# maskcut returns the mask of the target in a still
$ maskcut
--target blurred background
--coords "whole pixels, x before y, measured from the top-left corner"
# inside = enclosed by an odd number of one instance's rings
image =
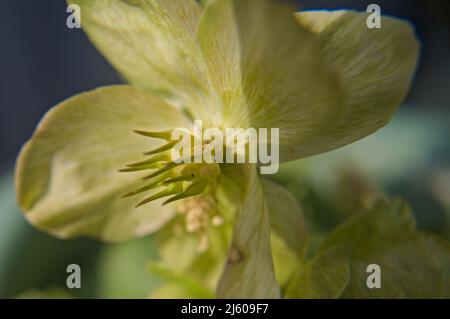
[[[0,5],[0,37],[2,41],[0,53],[1,74],[0,101],[0,297],[37,296],[44,291],[46,295],[67,293],[59,288],[65,286],[66,266],[71,263],[78,263],[90,280],[83,278],[83,288],[71,293],[75,296],[88,297],[142,297],[159,282],[145,271],[145,262],[155,257],[152,238],[148,237],[119,245],[106,245],[86,239],[59,241],[37,231],[26,223],[15,203],[12,174],[15,160],[21,146],[29,137],[45,112],[64,99],[77,93],[105,85],[121,82],[119,77],[90,43],[82,30],[66,28],[66,3],[62,0],[33,1],[29,0],[1,0]],[[372,136],[342,149],[284,166],[277,179],[289,186],[311,211],[310,218],[324,229],[332,227],[344,219],[347,210],[367,207],[377,197],[400,195],[412,204],[420,227],[449,237],[450,180],[450,1],[403,0],[379,1],[382,13],[411,20],[423,45],[421,59],[410,94],[398,114],[388,126]],[[347,8],[365,11],[368,5],[374,1],[310,0],[306,1],[289,1],[304,9],[326,9]]]

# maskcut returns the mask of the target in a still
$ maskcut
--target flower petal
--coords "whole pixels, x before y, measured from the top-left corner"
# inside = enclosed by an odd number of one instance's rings
[[[381,17],[381,29],[368,29],[366,22],[368,14],[342,10],[340,11],[310,11],[297,13],[296,16],[300,23],[316,33],[321,45],[321,57],[338,73],[345,99],[344,110],[331,126],[315,138],[301,146],[297,155],[302,157],[328,151],[345,145],[367,136],[387,124],[407,93],[413,76],[418,58],[419,45],[411,25],[404,21],[388,17]]]
[[[277,282],[283,287],[288,281],[303,258],[307,237],[304,223],[303,214],[297,201],[293,195],[285,188],[267,179],[262,179],[262,183],[268,206],[271,228],[271,243],[274,266]]]
[[[267,0],[256,1],[250,0],[216,0],[208,2],[200,21],[198,36],[210,73],[210,77],[223,103],[223,126],[230,127],[280,128],[280,152],[281,160],[295,159],[301,151],[301,146],[333,123],[341,111],[341,94],[335,74],[322,65],[319,46],[312,33],[298,25],[293,14],[295,9]]]
[[[161,131],[185,126],[187,121],[182,114],[159,99],[148,93],[128,86],[111,86],[75,96],[63,102],[48,112],[31,138],[22,149],[16,165],[16,188],[18,201],[28,220],[37,227],[64,238],[82,235],[90,236],[109,241],[117,241],[143,235],[155,230],[171,217],[172,210],[168,207],[161,207],[159,202],[134,209],[134,205],[142,198],[119,198],[126,192],[142,184],[141,173],[119,173],[118,170],[128,163],[141,159],[141,153],[157,145],[154,139],[145,138],[133,133],[135,129]]]
[[[193,0],[95,0],[68,0],[81,7],[81,24],[84,31],[89,35],[90,39],[115,68],[132,84],[147,89],[157,92],[181,107],[187,107],[198,119],[197,112],[205,111],[201,114],[206,118],[211,111],[204,110],[214,103],[205,101],[210,96],[211,87],[207,79],[206,68],[196,41],[196,35],[198,20],[202,10],[201,5]]]
[[[280,296],[280,289],[275,279],[270,244],[270,225],[268,207],[264,197],[262,186],[254,165],[240,165],[232,166],[226,165],[223,170],[226,177],[234,181],[236,186],[241,188],[242,200],[239,211],[236,217],[236,222],[227,264],[218,286],[217,292],[218,298],[276,298]]]
[[[275,233],[282,238],[293,252],[301,258],[302,258],[307,236],[302,212],[296,199],[286,188],[267,179],[263,179],[263,187],[265,196],[267,200],[270,216],[271,226]]]

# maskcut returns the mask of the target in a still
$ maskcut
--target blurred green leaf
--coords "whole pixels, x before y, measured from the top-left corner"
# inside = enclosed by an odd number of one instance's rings
[[[450,298],[450,244],[431,234],[417,233],[412,238],[397,242],[381,243],[386,246],[384,250],[373,254],[363,259],[352,259],[351,268],[351,278],[348,286],[341,297],[346,298]],[[368,289],[366,282],[368,274],[366,270],[367,266],[372,263],[381,266],[381,289]]]
[[[75,297],[93,297],[93,282],[85,276],[95,260],[95,256],[100,246],[97,242],[85,239],[67,240],[60,240],[36,230],[27,223],[16,203],[14,188],[14,179],[12,174],[8,174],[0,178],[0,297],[7,298],[16,296],[24,291],[32,289],[36,291],[54,286],[65,286],[67,274],[66,267],[73,263],[80,265],[82,269],[82,288],[71,291]]]
[[[35,289],[31,289],[24,292],[20,294],[15,297],[17,299],[72,299],[73,295],[66,289],[65,289],[58,287],[48,287],[48,288],[40,290]]]
[[[148,265],[149,272],[165,280],[165,284],[162,285],[153,290],[149,297],[152,298],[205,298],[214,298],[215,294],[213,291],[204,286],[187,274],[181,274],[176,272],[163,263],[157,262],[150,262]]]
[[[416,230],[414,217],[408,204],[399,198],[387,203],[380,201],[372,209],[357,215],[334,230],[322,246],[322,250],[331,249],[343,256],[348,257],[351,261],[351,273],[349,285],[341,297],[350,298],[429,298],[450,297],[450,244],[432,235]],[[378,264],[381,268],[381,288],[369,289],[366,284],[366,280],[369,275],[366,270],[369,264]]]
[[[286,298],[326,299],[334,299],[339,297],[346,287],[349,281],[350,272],[349,267],[349,260],[326,252],[312,258],[301,265],[299,270],[294,274],[289,283],[284,294]]]
[[[383,250],[386,244],[389,249],[391,243],[404,238],[409,239],[411,234],[415,232],[415,219],[408,204],[400,199],[395,199],[388,204],[382,201],[378,201],[371,210],[367,210],[357,215],[338,226],[327,238],[321,247],[321,251],[332,247],[339,247],[340,250],[345,250],[345,254],[349,254],[353,257],[360,257],[364,258],[366,254],[370,255],[379,250]]]
[[[149,259],[156,259],[157,254],[153,235],[120,244],[105,244],[99,254],[96,264],[94,279],[96,288],[96,298],[146,298],[150,291],[156,287],[161,281],[157,277],[149,275],[146,266]]]
[[[327,237],[319,248],[317,255],[300,265],[287,288],[285,293],[287,297],[302,298],[334,298],[339,296],[343,298],[450,298],[450,244],[438,237],[421,231],[416,230],[414,217],[408,204],[400,199],[395,199],[388,203],[379,200],[372,209],[356,214],[347,221],[335,228]],[[370,264],[379,265],[381,272],[381,287],[369,289],[367,285],[367,279],[372,273],[367,270]]]

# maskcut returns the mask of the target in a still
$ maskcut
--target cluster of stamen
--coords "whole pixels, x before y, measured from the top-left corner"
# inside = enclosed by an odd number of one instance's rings
[[[182,202],[177,208],[177,212],[184,217],[184,228],[187,233],[200,235],[199,251],[204,251],[208,249],[209,244],[207,232],[210,226],[216,227],[221,226],[224,222],[223,218],[217,213],[215,200],[211,195],[207,195],[205,196],[198,196],[189,198]]]
[[[166,140],[164,145],[144,154],[151,157],[136,163],[130,164],[125,168],[120,170],[120,172],[133,172],[150,171],[149,175],[142,178],[149,182],[142,187],[125,194],[124,197],[128,197],[161,188],[162,189],[138,203],[136,208],[157,199],[169,197],[163,204],[167,204],[174,201],[202,194],[208,187],[220,174],[220,166],[216,163],[209,164],[205,163],[186,163],[182,161],[178,164],[172,160],[172,148],[180,141],[176,140],[172,140],[172,131],[157,132],[135,131],[138,134],[147,137]]]

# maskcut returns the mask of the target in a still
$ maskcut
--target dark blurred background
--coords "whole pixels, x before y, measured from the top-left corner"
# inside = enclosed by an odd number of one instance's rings
[[[32,288],[42,289],[53,285],[64,286],[65,268],[68,263],[78,263],[91,275],[87,285],[76,296],[89,297],[142,297],[155,282],[148,278],[144,265],[147,259],[154,257],[150,237],[115,246],[101,244],[87,239],[60,241],[35,230],[25,222],[15,202],[11,172],[20,147],[30,136],[44,113],[59,102],[77,93],[104,85],[120,83],[120,78],[90,43],[82,30],[66,28],[66,5],[64,0],[0,0],[0,63],[1,67],[0,108],[0,297],[17,295]],[[438,231],[445,236],[450,234],[450,224],[444,222],[444,206],[450,207],[450,145],[449,140],[450,124],[450,1],[442,0],[378,0],[382,13],[408,19],[414,24],[422,44],[422,56],[410,95],[391,125],[356,145],[313,158],[315,169],[311,169],[311,175],[318,179],[318,190],[325,192],[332,182],[325,179],[335,174],[334,157],[352,166],[350,159],[362,165],[362,172],[381,185],[390,194],[400,195],[410,201],[417,214],[419,227]],[[307,0],[294,2],[304,9],[326,9],[347,8],[365,11],[373,1]],[[349,191],[351,199],[355,199],[362,189],[350,175],[349,187],[338,183],[336,189]],[[324,206],[324,220],[330,221],[328,206]],[[292,166],[289,177],[300,171],[299,166]],[[321,217],[320,209],[315,205],[313,215]],[[342,192],[336,196],[342,199]]]
[[[119,77],[90,43],[80,29],[67,29],[66,24],[66,5],[64,0],[46,0],[42,1],[24,0],[0,0],[0,37],[1,41],[0,60],[1,65],[0,106],[0,172],[11,169],[20,147],[29,137],[42,115],[51,107],[71,95],[103,85],[120,82]],[[449,86],[450,82],[450,2],[445,0],[398,0],[380,1],[375,2],[381,6],[382,13],[406,18],[414,23],[423,45],[422,59],[409,99],[415,105],[432,112],[437,110],[449,112],[450,94]],[[307,0],[297,2],[307,9],[322,8],[351,8],[364,11],[372,1],[333,1]]]

